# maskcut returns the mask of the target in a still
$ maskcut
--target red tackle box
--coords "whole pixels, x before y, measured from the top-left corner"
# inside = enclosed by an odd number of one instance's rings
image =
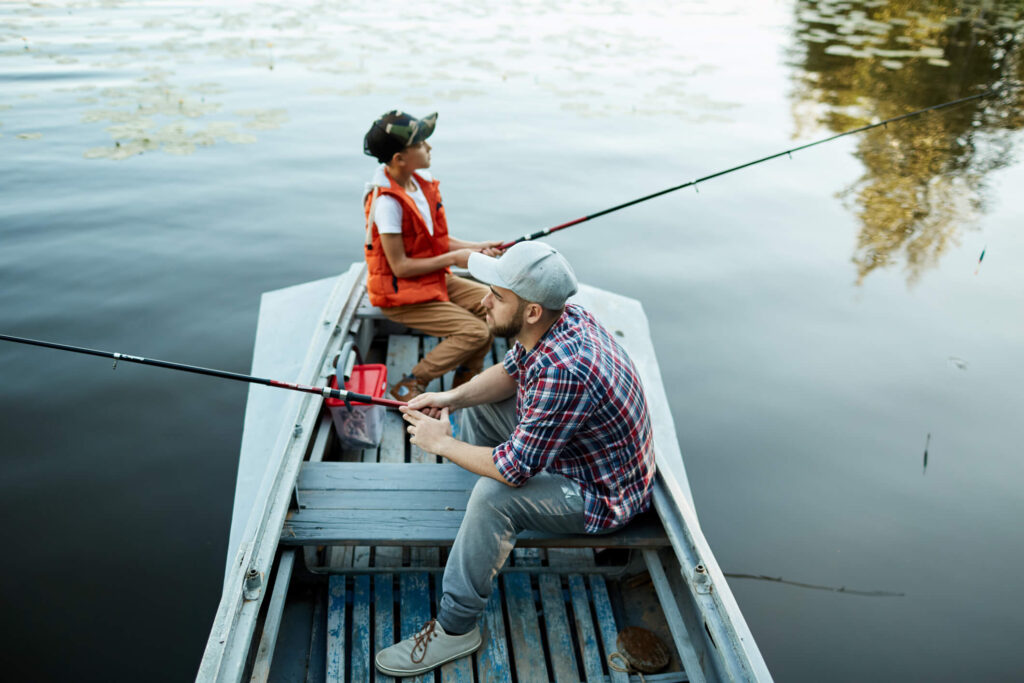
[[[350,401],[350,408],[340,399],[327,398],[326,403],[330,411],[335,428],[343,449],[357,449],[376,448],[379,444],[382,436],[385,410],[384,406]],[[351,377],[345,384],[344,388],[348,391],[377,398],[383,397],[387,383],[387,373],[386,366],[382,364],[353,365]],[[339,389],[336,376],[331,376],[330,388]]]

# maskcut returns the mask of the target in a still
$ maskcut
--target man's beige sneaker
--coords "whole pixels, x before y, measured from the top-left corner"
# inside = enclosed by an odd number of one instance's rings
[[[481,646],[482,640],[479,627],[475,626],[470,632],[458,636],[448,635],[436,620],[431,620],[415,635],[379,652],[375,659],[376,668],[382,673],[396,677],[414,676],[427,672],[447,662],[472,654]]]

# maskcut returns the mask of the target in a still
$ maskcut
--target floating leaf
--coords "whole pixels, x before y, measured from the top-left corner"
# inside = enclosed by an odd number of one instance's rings
[[[853,48],[847,45],[841,44],[828,45],[824,50],[825,54],[840,56],[852,56],[854,52]]]

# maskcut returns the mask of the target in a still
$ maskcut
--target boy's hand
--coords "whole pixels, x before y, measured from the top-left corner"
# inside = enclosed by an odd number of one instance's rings
[[[497,257],[503,254],[504,250],[500,248],[502,241],[487,241],[479,243],[482,253],[487,256],[492,257]]]
[[[463,269],[468,268],[468,261],[470,254],[476,252],[476,249],[464,248],[450,252],[454,259],[453,265]]]

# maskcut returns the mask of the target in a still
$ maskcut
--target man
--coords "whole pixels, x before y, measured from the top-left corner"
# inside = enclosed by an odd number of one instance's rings
[[[511,247],[500,260],[473,253],[467,263],[472,276],[489,285],[483,304],[492,334],[516,338],[503,363],[492,366],[462,386],[446,392],[421,394],[401,409],[414,444],[482,476],[474,488],[445,569],[439,615],[414,636],[380,652],[375,660],[378,670],[392,676],[413,676],[475,651],[482,643],[477,621],[489,598],[493,581],[513,547],[517,534],[527,529],[558,533],[605,533],[617,529],[649,506],[655,468],[652,433],[646,399],[634,365],[610,334],[583,307],[565,302],[577,289],[577,281],[567,261],[549,245],[527,241]],[[448,414],[459,409],[461,442],[452,437]]]
[[[364,152],[382,162],[363,196],[366,225],[364,251],[368,266],[367,288],[371,304],[380,308],[386,317],[419,331],[445,338],[390,389],[392,395],[405,402],[423,392],[430,381],[456,368],[453,386],[460,385],[479,372],[492,342],[481,304],[486,288],[450,274],[449,266],[467,267],[467,258],[472,252],[498,253],[497,242],[469,242],[450,237],[437,181],[429,173],[431,146],[425,141],[435,129],[437,113],[421,119],[393,110],[377,119],[364,137]]]

